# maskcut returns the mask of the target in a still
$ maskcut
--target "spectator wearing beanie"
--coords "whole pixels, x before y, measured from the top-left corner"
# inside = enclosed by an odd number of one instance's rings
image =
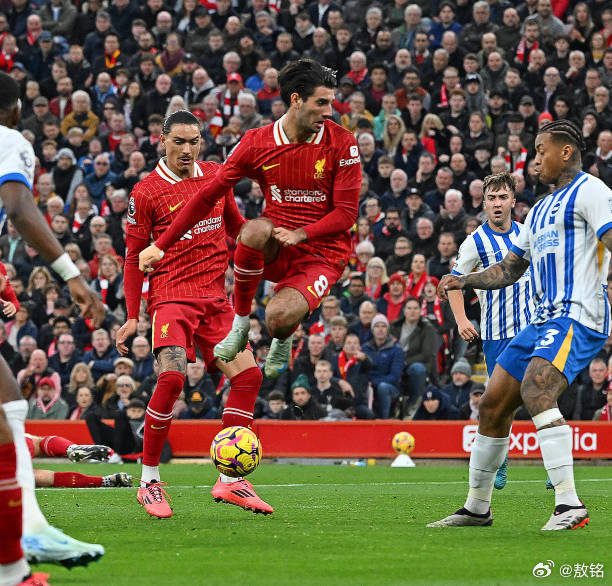
[[[317,420],[321,419],[327,415],[327,410],[313,398],[310,391],[311,387],[310,383],[306,375],[299,375],[291,386],[292,400],[291,404],[282,412],[281,419],[286,420]]]
[[[384,419],[390,418],[392,401],[399,397],[401,380],[404,363],[404,353],[389,331],[389,321],[383,314],[377,314],[371,321],[372,339],[363,345],[363,351],[372,362],[373,366],[370,372],[370,380],[374,388],[375,406],[377,417]]]
[[[453,420],[457,418],[458,411],[453,406],[449,404],[447,397],[439,390],[435,387],[429,387],[424,394],[422,403],[414,414],[413,420]]]
[[[378,312],[386,316],[389,322],[393,322],[400,316],[405,299],[407,295],[405,281],[405,275],[395,273],[389,278],[388,285],[389,291],[380,298],[377,303],[377,308]]]
[[[473,386],[473,382],[471,381],[472,371],[470,364],[464,359],[460,359],[455,362],[451,369],[451,375],[452,381],[441,390],[447,395],[451,405],[458,409],[469,400],[470,392]]]

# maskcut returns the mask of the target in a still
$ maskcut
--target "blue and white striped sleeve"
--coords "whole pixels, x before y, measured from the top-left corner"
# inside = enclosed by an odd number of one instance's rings
[[[470,234],[461,245],[455,262],[451,274],[461,276],[471,273],[480,263],[480,258],[478,253],[476,244],[472,235]]]
[[[509,251],[514,253],[528,261],[531,259],[531,247],[529,238],[531,230],[531,225],[535,208],[535,206],[529,211],[522,229],[513,244],[510,246]]]
[[[604,233],[612,228],[612,192],[608,186],[599,179],[590,175],[588,181],[580,188],[576,201],[576,210],[586,221],[590,225],[597,236],[600,239]]]

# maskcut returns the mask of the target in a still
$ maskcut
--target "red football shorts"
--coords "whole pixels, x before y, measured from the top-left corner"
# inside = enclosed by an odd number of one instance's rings
[[[298,290],[308,302],[310,312],[314,311],[329,292],[331,286],[335,284],[342,274],[343,270],[340,266],[335,266],[328,262],[325,258],[306,253],[298,247],[280,247],[278,257],[271,263],[264,267],[263,278],[276,283],[275,291],[288,287]]]
[[[219,298],[200,298],[168,302],[159,304],[151,308],[152,324],[152,342],[154,350],[170,346],[179,346],[186,350],[187,359],[192,362],[196,359],[196,344],[200,351],[208,371],[216,371],[215,360],[213,353],[214,346],[225,337],[231,328],[235,311],[227,299]]]

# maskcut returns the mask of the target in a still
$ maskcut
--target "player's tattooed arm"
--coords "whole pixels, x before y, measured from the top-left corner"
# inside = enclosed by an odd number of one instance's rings
[[[186,352],[184,348],[177,346],[169,346],[161,349],[157,355],[157,358],[159,365],[160,372],[175,371],[186,375],[186,367],[187,363]]]
[[[606,249],[612,252],[612,229],[609,229],[602,235],[600,239],[603,244],[605,245]]]
[[[446,294],[447,290],[461,289],[467,286],[477,289],[487,290],[494,289],[501,289],[517,281],[527,269],[530,263],[513,252],[509,251],[501,262],[492,265],[482,271],[462,276],[450,275],[445,275],[440,282],[438,289],[439,296],[443,299],[448,299]]]

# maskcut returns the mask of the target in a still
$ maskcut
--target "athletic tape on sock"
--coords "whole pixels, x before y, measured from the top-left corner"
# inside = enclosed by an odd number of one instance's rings
[[[558,420],[563,419],[563,415],[558,408],[553,408],[542,412],[532,417],[533,422],[537,430],[538,430]]]

